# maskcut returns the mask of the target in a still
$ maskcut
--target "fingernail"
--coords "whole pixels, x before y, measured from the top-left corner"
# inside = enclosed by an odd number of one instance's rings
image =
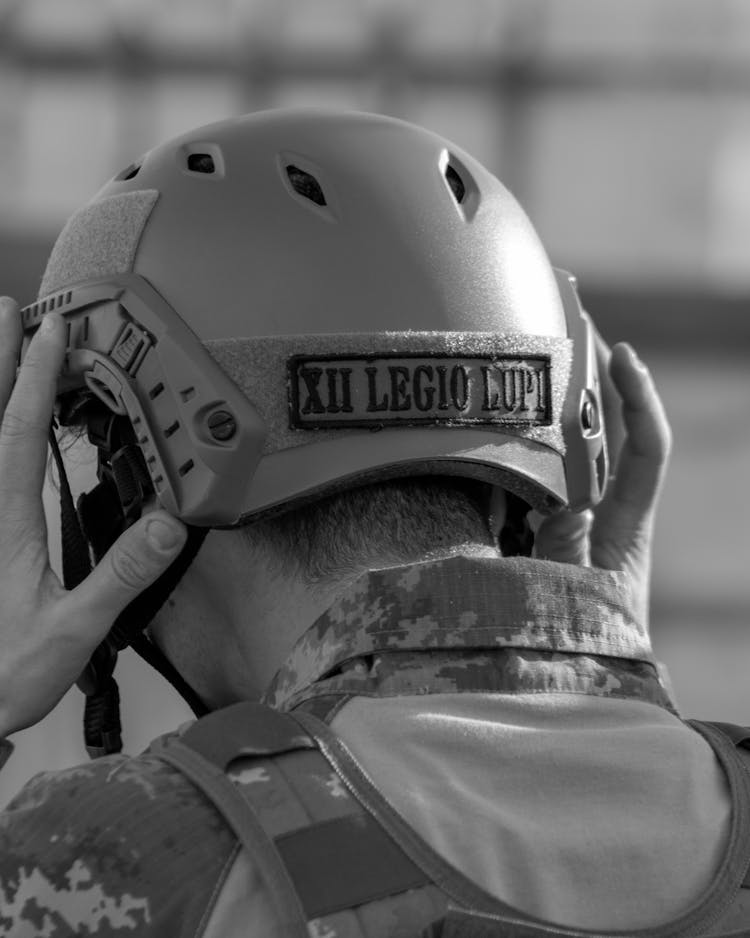
[[[628,342],[622,343],[627,350],[628,356],[633,367],[642,372],[647,372],[647,367],[639,357],[632,346]]]
[[[146,530],[147,536],[151,542],[157,549],[165,551],[170,550],[177,546],[180,542],[182,538],[182,532],[174,525],[166,523],[158,519],[153,519],[148,524]]]

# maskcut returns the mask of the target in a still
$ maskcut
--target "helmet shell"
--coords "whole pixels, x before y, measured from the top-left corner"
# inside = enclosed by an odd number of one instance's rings
[[[544,250],[528,218],[508,190],[476,160],[437,135],[402,121],[378,115],[314,110],[278,110],[223,121],[186,134],[147,153],[135,177],[110,181],[95,198],[152,188],[160,193],[140,241],[133,270],[146,278],[195,330],[202,340],[255,336],[388,331],[478,331],[565,336],[566,327],[556,281]],[[285,166],[298,166],[318,180],[327,205],[321,206],[293,190]],[[467,190],[462,204],[458,204],[445,177],[448,164],[458,171]],[[190,158],[202,152],[213,156],[214,173],[190,171]]]
[[[268,432],[259,465],[235,467],[231,506],[217,497],[192,499],[189,517],[182,513],[176,478],[164,506],[196,524],[229,527],[363,481],[419,474],[467,475],[515,491],[542,511],[582,506],[600,498],[604,477],[602,425],[581,424],[581,407],[599,399],[589,328],[566,279],[554,271],[535,231],[517,201],[492,173],[450,141],[409,123],[380,115],[314,109],[261,112],[205,126],[158,146],[107,183],[60,235],[42,284],[42,294],[110,275],[126,275],[146,282],[178,316],[259,413]],[[360,421],[323,416],[318,422],[301,419],[299,393],[305,386],[293,364],[306,356],[316,359],[316,381],[329,372],[324,362],[336,362],[326,410],[332,410],[332,388],[353,360],[375,371],[370,395],[380,379],[391,379],[391,410],[411,412],[394,415],[360,414]],[[482,362],[505,363],[499,380],[536,381],[538,408],[533,420],[509,411],[496,420],[480,413]],[[439,368],[473,370],[476,400],[461,413],[417,413],[416,376],[429,374],[435,402]],[[485,404],[495,394],[485,383]]]

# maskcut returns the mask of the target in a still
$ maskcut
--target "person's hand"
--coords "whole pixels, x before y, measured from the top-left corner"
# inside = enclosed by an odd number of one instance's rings
[[[671,433],[664,409],[649,372],[627,343],[619,343],[613,347],[609,363],[610,393],[605,393],[605,403],[611,410],[613,390],[621,407],[625,436],[610,484],[604,498],[594,510],[578,513],[562,512],[544,519],[538,528],[535,541],[535,556],[545,559],[627,572],[631,581],[636,619],[646,625],[648,617],[651,550],[655,512],[671,449]]]
[[[32,725],[47,715],[78,678],[89,657],[124,607],[171,565],[187,536],[185,525],[162,510],[155,511],[126,530],[91,573],[76,589],[67,592],[50,566],[42,494],[57,377],[63,363],[66,341],[66,327],[59,313],[48,313],[34,336],[16,377],[16,368],[22,344],[22,325],[18,305],[4,296],[0,300],[0,570],[0,737]],[[173,545],[161,549],[148,535],[175,532]]]

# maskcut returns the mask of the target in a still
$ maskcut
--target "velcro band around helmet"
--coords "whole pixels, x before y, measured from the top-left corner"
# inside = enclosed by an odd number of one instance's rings
[[[39,296],[43,297],[74,284],[130,272],[133,268],[136,254],[144,228],[159,197],[158,190],[148,189],[111,196],[83,207],[72,215],[59,235],[49,258],[39,291]]]
[[[421,424],[458,427],[478,424],[543,444],[563,455],[565,450],[560,420],[569,379],[572,344],[567,338],[470,332],[407,332],[282,336],[208,340],[202,343],[222,369],[254,404],[267,426],[264,455],[295,447],[373,429]],[[382,409],[390,391],[389,369],[401,369],[399,380],[409,381],[415,368],[448,363],[469,373],[468,396],[482,397],[486,392],[479,379],[472,381],[471,372],[483,368],[479,361],[495,362],[504,358],[522,365],[530,360],[548,362],[549,386],[544,416],[525,418],[510,414],[506,420],[496,418],[488,406],[481,417],[482,403],[462,402],[455,408],[449,399],[445,417],[424,415],[407,405],[410,392],[405,388],[397,405],[391,400],[387,410]],[[341,371],[352,371],[353,359],[360,359],[377,394],[379,410],[358,421],[329,416],[341,402]],[[299,357],[326,372],[318,382],[313,402],[327,412],[308,422],[295,414],[294,361]]]

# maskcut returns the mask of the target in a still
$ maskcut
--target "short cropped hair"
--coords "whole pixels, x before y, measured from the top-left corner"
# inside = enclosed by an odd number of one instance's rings
[[[412,476],[371,483],[344,490],[235,529],[239,533],[246,548],[282,576],[295,576],[312,588],[324,588],[375,567],[411,563],[470,547],[497,547],[497,541],[490,532],[490,486],[476,480],[452,476]],[[68,454],[86,436],[86,402],[77,407],[74,421],[63,426],[59,435],[60,449]],[[58,488],[50,471],[50,481]]]
[[[411,563],[467,547],[497,547],[489,527],[489,486],[469,479],[431,476],[388,480],[338,492],[271,518],[251,523],[239,529],[248,548],[257,552],[283,576],[296,576],[309,586],[326,586],[376,567]]]

